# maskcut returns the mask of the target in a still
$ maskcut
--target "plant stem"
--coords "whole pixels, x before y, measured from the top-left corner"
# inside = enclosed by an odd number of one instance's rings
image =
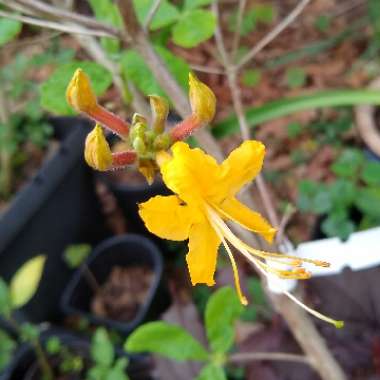
[[[12,154],[10,150],[10,146],[9,142],[12,142],[12,126],[9,119],[8,106],[2,89],[0,87],[0,121],[2,126],[5,130],[5,137],[0,147],[0,169],[1,167],[0,176],[0,193],[6,200],[9,196],[11,191],[12,183]]]
[[[37,358],[41,371],[42,371],[44,380],[53,380],[54,376],[53,371],[44,352],[40,343],[39,339],[37,339],[32,342],[32,344],[34,347]]]
[[[278,352],[250,352],[246,353],[236,353],[229,356],[228,363],[241,363],[253,361],[267,360],[276,361],[285,361],[303,363],[310,365],[310,361],[307,356],[294,354]]]

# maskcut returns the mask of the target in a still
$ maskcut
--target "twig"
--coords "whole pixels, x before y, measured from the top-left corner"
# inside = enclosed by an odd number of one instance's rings
[[[120,37],[120,31],[111,26],[107,25],[96,20],[90,17],[85,16],[48,4],[42,2],[37,0],[14,0],[14,2],[18,3],[40,13],[54,17],[55,19],[75,22],[80,25],[99,31],[103,31],[107,33],[107,36]],[[4,2],[6,6],[8,2]]]
[[[220,75],[225,75],[226,73],[224,70],[216,67],[211,67],[194,64],[190,64],[190,68],[194,70],[195,71],[208,73]]]
[[[239,0],[239,6],[237,16],[236,24],[236,28],[233,39],[232,49],[231,56],[233,60],[235,59],[239,45],[240,40],[242,23],[243,19],[244,11],[246,7],[247,0]]]
[[[295,362],[302,363],[310,365],[311,363],[309,358],[303,355],[292,354],[288,353],[276,352],[249,352],[245,353],[236,353],[229,356],[228,361],[230,363],[243,363],[253,361],[260,361],[264,360],[277,361],[282,361]]]
[[[12,13],[7,12],[0,10],[0,16],[6,18],[15,20],[20,21],[27,24],[39,26],[46,28],[60,31],[72,34],[79,34],[95,36],[102,37],[108,37],[115,38],[115,36],[104,31],[98,30],[90,30],[80,26],[66,26],[60,23],[49,21],[44,20],[26,16],[23,16]]]
[[[290,220],[294,214],[296,210],[294,206],[290,204],[289,204],[284,213],[282,217],[278,226],[278,230],[276,234],[276,240],[277,244],[281,244],[283,242],[284,238],[285,230]]]
[[[241,68],[257,55],[260,52],[271,42],[297,18],[308,4],[309,4],[311,0],[301,0],[295,8],[269,33],[252,48],[240,61],[236,66],[237,71]]]
[[[154,0],[154,1],[150,9],[144,22],[144,30],[147,32],[149,29],[151,23],[159,8],[161,4],[161,0]]]

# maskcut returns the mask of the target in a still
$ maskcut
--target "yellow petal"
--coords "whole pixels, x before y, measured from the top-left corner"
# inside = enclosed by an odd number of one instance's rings
[[[85,142],[85,151],[84,153],[87,164],[96,170],[103,171],[109,170],[112,165],[112,153],[103,133],[102,128],[97,124],[92,131],[88,135]]]
[[[202,283],[211,286],[215,284],[214,275],[216,269],[217,255],[219,246],[221,241],[212,227],[205,219],[203,222],[192,225],[190,230],[189,241],[189,251],[186,257],[192,284]]]
[[[196,116],[198,120],[203,123],[208,124],[213,118],[215,114],[216,100],[215,96],[211,89],[197,78],[193,73],[189,73],[189,97],[192,110],[192,114]]]
[[[223,180],[223,186],[230,195],[233,195],[240,190],[242,186],[253,180],[255,176],[259,173],[262,167],[265,153],[265,147],[261,142],[250,140],[242,143],[239,147],[232,151],[225,161],[221,164]]]
[[[262,217],[259,213],[253,211],[239,201],[234,197],[229,197],[223,201],[223,202],[216,206],[219,212],[225,217],[239,224],[245,228],[249,230],[259,234],[265,238],[269,243],[271,243],[276,232],[275,228],[274,228],[268,223],[266,219]]]
[[[204,200],[210,197],[218,191],[216,184],[218,181],[220,170],[218,165],[214,158],[208,155],[198,148],[192,150],[185,142],[176,142],[172,148],[173,156],[171,159],[159,164],[161,167],[161,171],[165,185],[169,188],[188,204],[195,202],[202,204]]]
[[[185,240],[189,237],[189,230],[195,216],[191,209],[187,205],[182,205],[180,200],[177,196],[173,195],[171,196],[156,196],[143,203],[139,204],[139,215],[143,220],[148,230],[154,234],[164,239],[180,241]]]
[[[89,112],[93,110],[97,107],[97,101],[96,96],[91,86],[90,80],[86,73],[82,69],[77,69],[74,74],[67,88],[66,93],[66,97],[67,101],[76,111],[81,112]]]

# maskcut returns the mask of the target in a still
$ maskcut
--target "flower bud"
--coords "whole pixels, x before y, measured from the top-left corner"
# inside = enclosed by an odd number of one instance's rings
[[[197,78],[193,73],[189,73],[189,97],[192,110],[192,114],[202,123],[207,124],[212,120],[215,114],[216,100],[215,96],[211,89]]]
[[[67,101],[76,111],[81,112],[88,113],[92,111],[97,108],[97,101],[96,96],[91,86],[90,80],[86,73],[81,69],[77,69],[74,74],[67,88],[66,93],[66,97]]]
[[[140,158],[138,169],[141,174],[145,177],[149,185],[153,183],[157,167],[154,162],[155,161],[149,160],[141,160]]]
[[[137,136],[132,142],[132,146],[135,151],[137,152],[138,156],[145,155],[146,151],[146,145],[143,138],[139,136]]]
[[[139,123],[147,125],[147,119],[142,115],[138,113],[134,113],[132,119],[132,125]]]
[[[155,151],[166,150],[170,147],[171,143],[171,139],[169,135],[170,134],[165,133],[158,135],[155,139],[153,145],[153,149],[154,147]]]
[[[103,131],[100,125],[97,124],[94,128],[88,135],[85,142],[85,150],[84,154],[87,164],[93,168],[100,171],[105,171],[110,169],[112,165],[112,153],[108,143],[105,138]]]
[[[153,130],[158,133],[162,133],[165,129],[166,120],[169,112],[169,105],[166,99],[162,97],[154,95],[149,96],[152,113]]]
[[[131,127],[129,137],[131,142],[133,143],[134,140],[138,137],[144,139],[145,133],[147,128],[146,124],[145,124],[138,122]]]

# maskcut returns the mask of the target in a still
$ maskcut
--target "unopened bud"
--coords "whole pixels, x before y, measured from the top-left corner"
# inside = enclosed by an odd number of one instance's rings
[[[66,93],[66,97],[67,101],[76,111],[81,112],[88,113],[92,111],[97,108],[97,101],[96,96],[91,86],[90,80],[86,73],[81,69],[77,69],[74,74],[67,88]]]
[[[157,168],[153,160],[141,160],[140,158],[138,169],[141,174],[145,177],[149,185],[151,185],[152,184],[154,180],[155,174]]]
[[[153,145],[155,151],[166,150],[170,147],[171,141],[169,134],[165,133],[158,135],[155,139]]]
[[[142,115],[138,113],[134,113],[132,119],[132,125],[139,123],[146,125],[147,125],[147,119]]]
[[[85,150],[84,154],[87,164],[93,168],[100,171],[105,171],[110,169],[112,165],[112,153],[108,143],[105,138],[103,131],[100,125],[97,124],[94,128],[88,135],[85,142]]]
[[[142,155],[144,155],[146,152],[146,145],[143,138],[139,136],[137,136],[132,142],[132,146],[139,156]]]
[[[157,133],[162,133],[165,129],[166,120],[168,116],[169,110],[169,105],[166,99],[162,97],[154,95],[149,96],[152,113],[153,130]]]
[[[192,110],[192,114],[202,123],[207,124],[213,119],[215,114],[216,100],[215,96],[212,90],[206,85],[202,82],[193,74],[189,72],[189,97]]]

